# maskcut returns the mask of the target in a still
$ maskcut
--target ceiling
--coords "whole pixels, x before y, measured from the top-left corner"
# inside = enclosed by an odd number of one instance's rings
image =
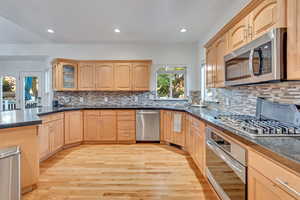
[[[199,40],[206,35],[215,24],[222,22],[224,16],[228,16],[228,12],[242,8],[248,0],[41,0],[28,0],[24,1],[16,0],[1,0],[0,13],[0,39],[0,43],[94,43],[117,42],[152,42],[163,43],[194,42]],[[48,28],[55,30],[54,35],[47,32]],[[186,33],[181,33],[179,29],[184,28],[188,29]],[[114,33],[114,28],[119,28],[122,33]]]

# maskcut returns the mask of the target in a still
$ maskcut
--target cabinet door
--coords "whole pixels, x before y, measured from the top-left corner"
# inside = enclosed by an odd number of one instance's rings
[[[100,116],[99,112],[95,111],[89,111],[84,113],[84,140],[87,141],[97,141],[100,139],[99,134],[98,134],[100,130],[99,131],[100,123]]]
[[[227,40],[226,35],[224,35],[217,41],[215,46],[216,56],[216,68],[215,66],[216,77],[215,86],[219,88],[225,86],[225,65],[224,58],[227,48]]]
[[[300,1],[298,0],[288,0],[288,12],[287,10],[288,18],[288,46],[287,51],[288,55],[287,64],[287,78],[290,80],[300,80]]]
[[[244,45],[248,42],[248,18],[250,17],[246,17],[244,18],[230,29],[229,32],[229,45],[230,51],[232,51]]]
[[[191,132],[191,117],[188,115],[186,115],[186,120],[185,118],[186,123],[185,121],[186,127],[185,142],[185,147],[190,154],[191,142],[191,134],[190,136]]]
[[[59,63],[59,67],[57,77],[61,80],[57,80],[59,85],[60,85],[59,90],[73,90],[77,89],[77,64],[73,63],[69,63],[61,62],[63,63]]]
[[[298,199],[294,197],[288,194],[288,193],[281,189],[275,184],[267,178],[254,169],[250,167],[248,169],[248,199],[251,200],[265,200],[263,199],[270,200],[295,200]]]
[[[56,120],[48,123],[50,123],[50,138],[51,152],[54,152],[61,148],[64,144],[64,122],[61,118],[60,120]]]
[[[81,142],[83,139],[83,115],[81,111],[67,111],[69,112],[65,112],[65,144],[70,144],[78,142]]]
[[[251,12],[250,17],[249,23],[250,25],[249,30],[250,36],[252,40],[255,39],[268,31],[275,26],[278,20],[277,9],[277,0],[264,0],[262,3]]]
[[[101,115],[100,119],[101,123],[99,133],[99,139],[102,141],[116,141],[117,139],[117,120],[116,111],[111,111],[111,113],[110,114],[106,114],[101,111]]]
[[[172,131],[173,131],[173,127],[172,112],[170,111],[165,111],[164,120],[164,138],[166,142],[173,142]]]
[[[49,155],[50,151],[50,139],[49,141],[50,128],[49,123],[45,123],[40,126],[39,127],[39,144],[40,156],[39,158],[41,159]]]
[[[214,47],[211,47],[207,49],[206,56],[206,87],[208,88],[212,88],[214,87],[215,71],[216,60],[215,49]]]
[[[184,147],[185,145],[185,114],[181,112],[172,112],[173,125],[172,130],[172,143],[179,145]],[[177,130],[175,129],[176,123],[180,123],[181,125],[180,130]],[[177,121],[179,122],[174,121],[176,120],[176,114],[178,117],[181,116],[181,122]]]
[[[149,78],[150,74],[149,69],[149,64],[147,63],[134,63],[132,66],[132,73],[133,83],[133,87],[132,89],[136,91],[144,91],[149,90]]]
[[[78,80],[79,78],[78,84],[78,88],[81,90],[91,90],[95,89],[95,67],[93,63],[80,63],[79,66],[79,75]]]
[[[109,91],[115,90],[114,89],[114,81],[115,83],[114,76],[114,65],[111,63],[100,63],[95,65],[95,74],[96,90]]]
[[[131,85],[132,87],[131,80],[132,80],[131,65],[130,63],[117,63],[119,64],[115,64],[115,86],[116,90],[127,90],[127,91],[132,89]]]

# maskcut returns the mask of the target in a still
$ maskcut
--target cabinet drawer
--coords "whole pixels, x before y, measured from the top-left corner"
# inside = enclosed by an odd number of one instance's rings
[[[124,116],[125,115],[126,116],[130,115],[131,116],[135,116],[135,110],[120,110],[116,113],[118,113],[118,116]]]
[[[135,140],[135,131],[128,131],[124,130],[126,131],[118,131],[118,140],[121,141],[126,141]]]
[[[135,122],[133,121],[118,121],[118,130],[128,130],[135,131]]]
[[[64,118],[64,114],[63,112],[61,113],[52,114],[45,116],[43,116],[41,117],[43,121],[43,123],[47,123],[48,122],[57,120],[62,119]]]
[[[275,163],[252,151],[248,151],[248,165],[253,168],[255,169],[273,182],[277,185],[282,189],[294,196],[295,196],[297,191],[299,195],[300,189],[300,177],[297,176],[291,172],[283,168]]]
[[[114,115],[112,116],[116,115],[117,112],[113,110],[104,110],[100,111],[100,114],[104,116],[107,115],[111,115],[109,116]]]
[[[86,110],[85,112],[84,110],[84,115],[87,116],[100,116],[100,111],[94,110]]]

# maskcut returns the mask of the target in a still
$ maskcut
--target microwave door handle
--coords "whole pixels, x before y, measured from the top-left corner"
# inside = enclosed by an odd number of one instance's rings
[[[249,62],[249,66],[248,64],[249,70],[249,74],[250,72],[251,77],[254,77],[253,62],[254,53],[254,49],[251,49],[250,53]]]

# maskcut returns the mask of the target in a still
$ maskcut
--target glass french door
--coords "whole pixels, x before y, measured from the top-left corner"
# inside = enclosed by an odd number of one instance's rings
[[[22,72],[20,76],[21,90],[21,108],[26,108],[24,109],[30,108],[34,108],[38,107],[42,105],[42,92],[41,88],[42,84],[42,73],[40,72]]]

